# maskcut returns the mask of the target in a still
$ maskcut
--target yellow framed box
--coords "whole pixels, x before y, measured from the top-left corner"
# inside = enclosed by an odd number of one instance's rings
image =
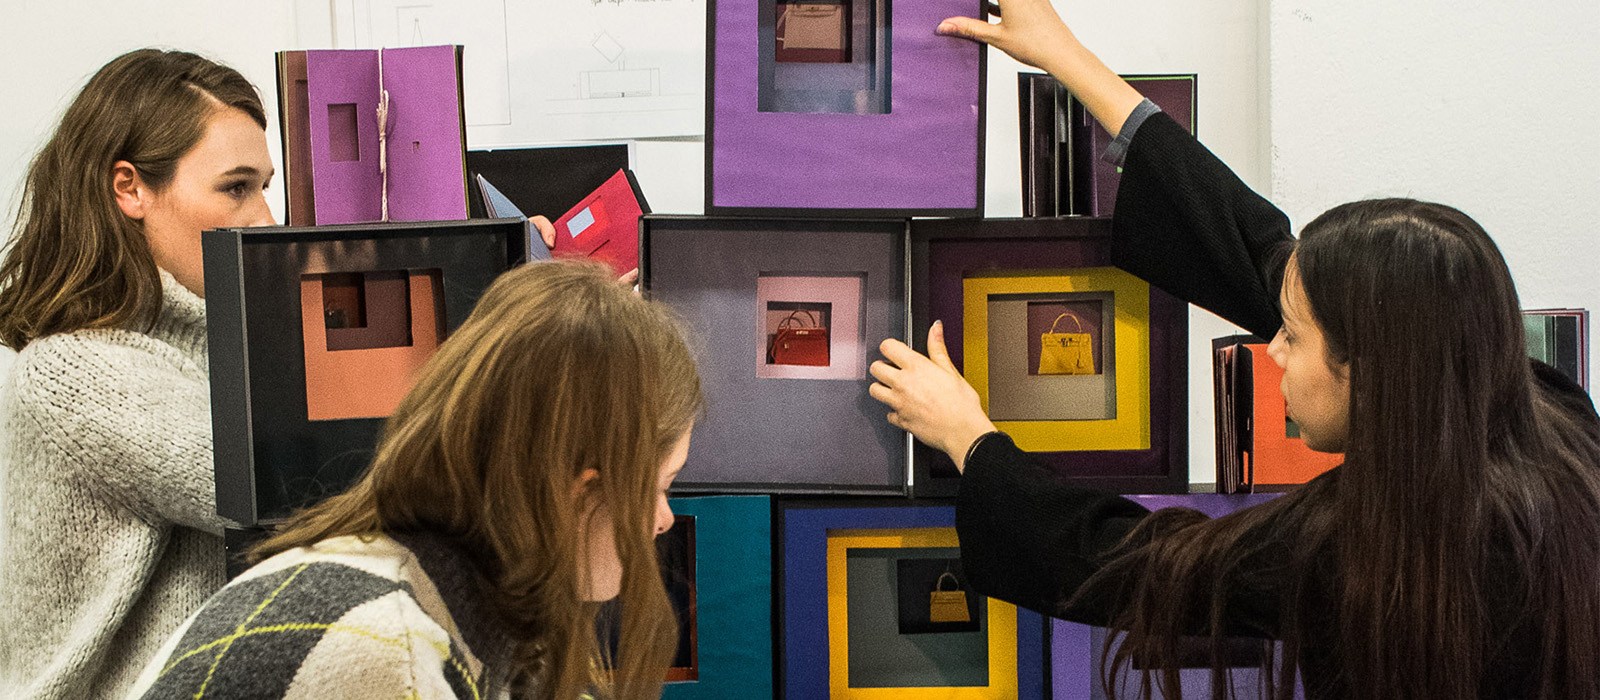
[[[1148,284],[1126,272],[1114,268],[1104,267],[1057,271],[1020,272],[984,277],[971,277],[964,280],[964,317],[965,377],[978,393],[987,413],[990,404],[988,311],[990,298],[998,295],[1111,292],[1114,313],[1115,395],[1115,418],[1100,420],[1028,421],[997,421],[995,426],[1008,433],[1023,450],[1042,452],[1074,450],[1145,450],[1151,446],[1150,393],[1150,321]]]
[[[926,331],[936,320],[943,323],[946,346],[952,363],[980,390],[998,422],[1031,457],[1063,479],[1102,490],[1124,493],[1183,493],[1188,491],[1188,311],[1185,303],[1121,271],[1117,264],[1110,220],[1085,217],[912,221],[910,243],[913,348],[926,353]],[[1099,337],[1089,341],[1097,371],[1064,374],[1097,375],[1093,381],[1036,379],[1063,372],[1034,372],[1035,351],[1042,354],[1045,336],[1032,337],[1041,319],[1033,317],[1033,301],[1057,302],[1072,308],[1097,299]],[[913,494],[918,497],[956,496],[961,476],[945,454],[919,443],[913,447]],[[990,346],[988,324],[996,323],[994,342],[1014,342],[1001,333],[1012,325],[1010,301],[1024,301],[1031,348]],[[1015,352],[1027,349],[1027,376],[1014,376]],[[1054,402],[1056,392],[1069,392],[1078,398]],[[980,300],[994,291],[1001,299]],[[1087,405],[1098,395],[1105,404]],[[1073,334],[1071,323],[1061,331]]]

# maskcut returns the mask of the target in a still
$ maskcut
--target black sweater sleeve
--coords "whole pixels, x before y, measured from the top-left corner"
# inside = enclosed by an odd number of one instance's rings
[[[1016,446],[1008,435],[994,434],[983,439],[967,460],[957,499],[957,528],[964,568],[975,591],[1031,609],[1053,614],[1098,569],[1105,554],[1150,512],[1144,507],[1123,497],[1065,483]]]
[[[1002,433],[985,437],[967,460],[958,495],[956,519],[964,570],[974,591],[1053,616],[1090,625],[1105,626],[1128,604],[1132,580],[1144,575],[1145,556],[1123,561],[1124,581],[1100,577],[1096,586],[1084,586],[1109,563],[1108,556],[1150,513],[1145,507],[1120,496],[1074,485],[1055,476]],[[1189,598],[1189,612],[1183,625],[1185,634],[1209,634],[1209,591],[1220,584],[1227,593],[1220,630],[1225,635],[1271,637],[1278,631],[1280,606],[1286,583],[1284,576],[1293,538],[1275,514],[1238,541],[1238,548],[1219,560],[1237,561],[1224,572],[1212,567],[1181,594]],[[1328,488],[1337,474],[1336,468],[1315,481]],[[1132,551],[1140,551],[1155,541],[1136,543]]]
[[[1159,112],[1146,120],[1134,134],[1122,173],[1113,222],[1113,262],[1176,297],[1209,310],[1265,339],[1273,338],[1282,322],[1277,303],[1282,273],[1293,243],[1286,214],[1248,188],[1232,171],[1171,118]]]

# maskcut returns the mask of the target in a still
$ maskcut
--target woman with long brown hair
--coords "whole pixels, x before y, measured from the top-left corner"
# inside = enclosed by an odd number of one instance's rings
[[[0,516],[0,696],[22,698],[101,697],[123,693],[160,642],[224,582],[223,523],[215,513],[200,235],[202,229],[272,223],[263,192],[273,173],[264,132],[266,121],[258,92],[238,72],[193,54],[146,49],[122,55],[98,70],[72,102],[26,174],[21,206],[0,272],[0,341],[17,351],[2,407],[7,438],[2,477],[7,509]]]
[[[930,329],[928,358],[895,341],[885,341],[872,394],[891,408],[890,420],[950,455],[963,472],[957,515],[964,560],[975,590],[1048,613],[1113,629],[1102,679],[1110,693],[1135,658],[1145,670],[1136,687],[1178,697],[1178,648],[1182,635],[1209,636],[1214,692],[1228,693],[1223,637],[1239,635],[1281,640],[1281,654],[1262,657],[1266,693],[1291,698],[1298,681],[1313,698],[1600,698],[1600,419],[1581,387],[1526,355],[1518,299],[1505,261],[1480,225],[1451,206],[1399,199],[1356,202],[1333,208],[1290,237],[1288,219],[1081,45],[1045,0],[1005,0],[1000,24],[952,18],[939,31],[982,41],[1055,75],[1113,135],[1125,161],[1113,224],[1117,264],[1272,341],[1268,353],[1283,369],[1287,407],[1310,448],[1346,455],[1343,464],[1282,498],[1214,520],[1181,508],[1150,513],[1128,499],[1062,484],[995,428],[945,353],[940,326]]]
[[[603,697],[657,697],[676,643],[676,627],[658,567],[654,539],[673,525],[666,491],[685,459],[702,398],[697,371],[678,325],[664,306],[638,298],[598,263],[549,261],[516,268],[492,284],[469,317],[422,370],[415,386],[387,421],[373,464],[350,490],[301,512],[252,552],[260,562],[219,591],[171,640],[134,689],[144,698],[235,697],[527,697],[573,699],[588,691]],[[617,598],[622,617],[614,647],[596,633],[598,603]]]

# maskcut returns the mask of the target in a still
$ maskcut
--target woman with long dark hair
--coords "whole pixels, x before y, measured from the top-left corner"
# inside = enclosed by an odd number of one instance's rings
[[[1125,498],[1061,484],[995,428],[945,354],[940,325],[929,331],[930,358],[887,340],[871,394],[891,408],[890,420],[950,455],[964,472],[957,515],[966,569],[978,591],[1065,618],[1113,628],[1107,690],[1135,657],[1146,670],[1138,687],[1176,697],[1178,646],[1183,635],[1209,636],[1214,691],[1226,687],[1223,637],[1244,634],[1282,641],[1282,654],[1262,662],[1271,694],[1291,698],[1297,680],[1316,698],[1600,698],[1600,423],[1587,396],[1571,380],[1526,357],[1517,295],[1503,257],[1480,225],[1450,206],[1400,199],[1354,202],[1327,211],[1292,239],[1287,218],[1084,48],[1044,0],[1007,0],[1000,24],[952,18],[939,31],[980,40],[1057,76],[1117,139],[1126,159],[1113,223],[1117,264],[1272,341],[1268,354],[1285,369],[1283,393],[1309,447],[1346,455],[1343,465],[1279,499],[1217,519],[1179,508],[1150,513]]]

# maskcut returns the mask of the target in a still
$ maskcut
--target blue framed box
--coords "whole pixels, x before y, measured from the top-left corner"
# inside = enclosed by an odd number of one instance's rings
[[[780,578],[780,676],[781,698],[1016,698],[1040,700],[1045,697],[1043,616],[967,591],[960,577],[954,506],[901,502],[858,502],[780,501],[778,511]],[[933,591],[962,590],[968,613],[955,621],[934,615]]]

